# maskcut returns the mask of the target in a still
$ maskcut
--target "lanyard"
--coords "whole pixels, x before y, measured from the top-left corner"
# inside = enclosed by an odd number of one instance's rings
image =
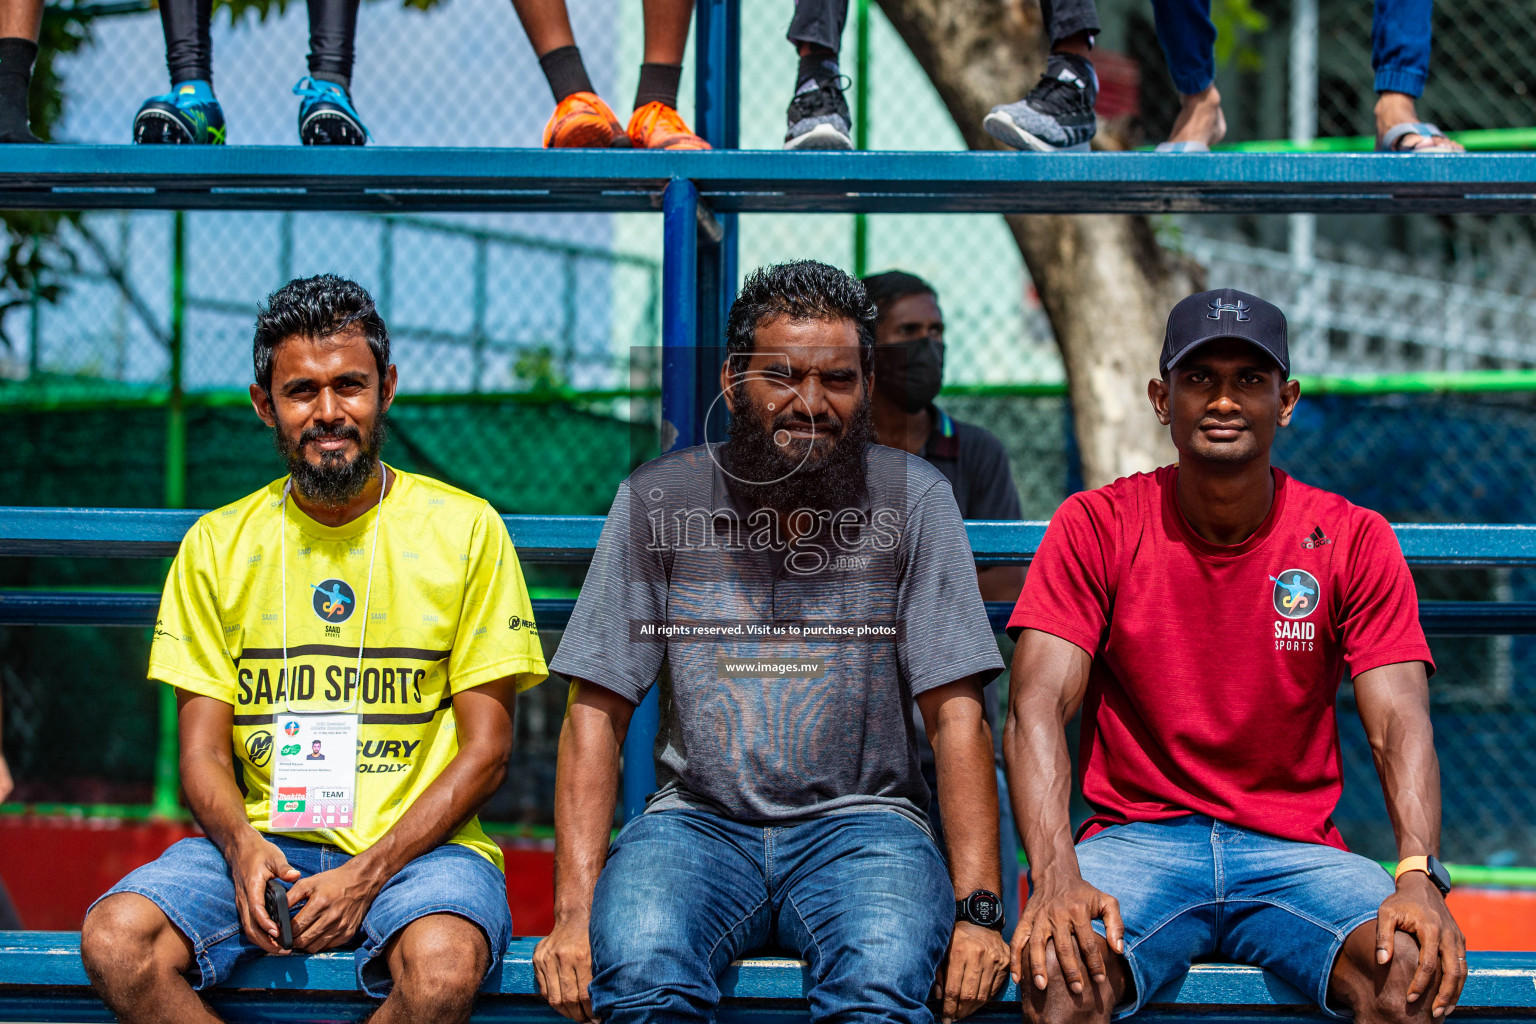
[[[280,528],[280,542],[283,679],[287,682],[284,700],[284,710],[292,715],[291,700],[295,689],[288,664],[287,626],[288,622],[286,562],[286,508],[292,485],[292,476],[284,484]],[[362,689],[362,666],[372,582],[376,559],[379,530],[382,520],[382,506],[388,483],[386,468],[379,462],[381,480],[380,497],[376,510],[376,519],[370,555],[369,569],[366,583],[360,641],[357,659],[357,687],[348,712],[356,714]]]

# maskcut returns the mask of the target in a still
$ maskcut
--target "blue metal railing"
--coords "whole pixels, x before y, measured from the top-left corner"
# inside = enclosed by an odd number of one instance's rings
[[[203,209],[280,210],[656,212],[669,181],[693,180],[701,202],[716,215],[741,212],[1280,213],[1294,212],[1525,213],[1536,211],[1536,154],[1461,154],[1452,158],[1406,159],[1390,154],[1197,154],[1106,153],[1039,156],[996,152],[863,152],[519,150],[399,148],[253,147],[10,146],[0,156],[0,207],[18,209]]]
[[[187,510],[0,507],[0,556],[159,557],[171,556],[200,513]],[[1513,567],[1536,565],[1536,525],[1397,524],[1393,528],[1410,563],[1422,566]],[[0,590],[0,625],[76,625],[141,626],[153,624],[158,595],[147,593]],[[601,531],[603,517],[576,517],[506,515],[504,519],[522,560],[531,563],[580,563],[589,559]],[[1421,603],[1421,622],[1431,635],[1511,635],[1536,633],[1536,602],[1433,601]],[[1027,564],[1045,534],[1046,522],[969,522],[965,526],[978,565]],[[548,628],[562,628],[571,611],[571,600],[547,599],[535,601],[535,616]],[[677,414],[675,447],[697,442],[704,427],[682,411]],[[1011,609],[1006,603],[991,603],[987,606],[994,628],[1001,630]]]

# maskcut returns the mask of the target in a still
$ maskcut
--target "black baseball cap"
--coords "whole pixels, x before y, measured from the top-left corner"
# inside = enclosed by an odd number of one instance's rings
[[[1251,294],[1228,288],[1197,293],[1178,302],[1170,312],[1159,364],[1160,373],[1166,378],[1170,369],[1192,350],[1209,341],[1231,338],[1247,341],[1260,348],[1277,363],[1286,377],[1290,375],[1287,323],[1285,316],[1278,307]]]

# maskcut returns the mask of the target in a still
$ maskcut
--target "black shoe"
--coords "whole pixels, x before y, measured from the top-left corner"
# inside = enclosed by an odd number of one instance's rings
[[[850,150],[854,148],[851,136],[851,117],[844,93],[848,79],[840,77],[818,83],[818,87],[799,92],[791,99],[787,114],[788,128],[784,145],[785,150]]]
[[[1013,148],[1041,152],[1086,151],[1096,131],[1095,105],[1098,85],[1091,61],[1073,55],[1051,54],[1046,71],[1035,88],[1020,101],[994,107],[984,120],[983,127],[989,134]]]

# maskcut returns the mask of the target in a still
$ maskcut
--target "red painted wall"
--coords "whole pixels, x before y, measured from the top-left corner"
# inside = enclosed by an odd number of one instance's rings
[[[0,817],[0,872],[27,928],[45,930],[77,930],[91,902],[132,869],[155,858],[173,842],[198,832],[188,825],[103,819],[87,820],[29,817]],[[1536,891],[1459,888],[1448,903],[1468,938],[1469,949],[1536,951],[1536,930],[1529,925],[1536,917]],[[544,935],[552,928],[553,844],[548,841],[498,840],[506,856],[508,897],[517,935]]]
[[[42,930],[78,930],[90,904],[129,871],[154,859],[175,841],[201,832],[182,823],[128,822],[112,819],[0,817],[0,873],[26,928]],[[544,935],[552,928],[553,843],[549,841],[498,840],[506,856],[508,896],[517,935]]]

